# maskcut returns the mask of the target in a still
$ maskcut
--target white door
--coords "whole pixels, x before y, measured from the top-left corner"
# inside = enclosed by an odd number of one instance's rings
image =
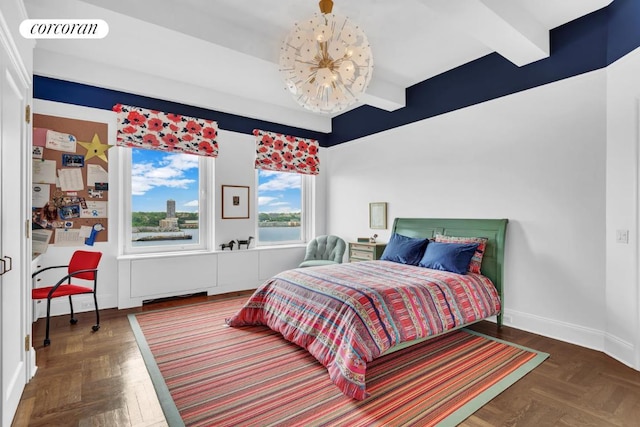
[[[25,203],[21,191],[25,186],[25,147],[27,143],[25,117],[26,91],[4,51],[0,59],[0,139],[0,163],[1,167],[0,196],[0,290],[0,358],[2,390],[2,400],[0,410],[3,426],[10,426],[26,382],[27,354],[25,350],[26,322],[25,312],[27,301],[27,283],[31,283],[24,276],[24,251],[28,243],[24,233]]]

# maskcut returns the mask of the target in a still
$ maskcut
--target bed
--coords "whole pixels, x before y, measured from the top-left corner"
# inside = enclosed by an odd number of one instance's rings
[[[264,325],[282,334],[284,338],[304,348],[327,368],[330,378],[344,394],[358,400],[368,397],[366,390],[366,364],[376,358],[496,315],[498,327],[502,324],[503,271],[506,219],[461,219],[395,218],[392,229],[392,241],[397,234],[412,240],[436,238],[447,240],[449,236],[486,239],[479,274],[472,272],[460,274],[387,260],[368,261],[288,270],[277,275],[262,284],[235,315],[226,320],[229,326]]]

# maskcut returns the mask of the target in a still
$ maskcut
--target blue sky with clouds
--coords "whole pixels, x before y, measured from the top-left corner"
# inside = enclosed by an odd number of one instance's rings
[[[259,196],[258,200],[259,212],[268,212],[272,213],[279,212],[301,212],[301,189],[302,175],[295,173],[288,173],[260,170],[259,177],[258,192]]]
[[[180,212],[196,212],[198,208],[198,174],[199,156],[186,154],[171,154],[161,151],[138,149],[132,149],[132,212],[161,212],[166,211],[166,200],[173,199],[176,203],[176,210]],[[281,173],[269,171],[259,171],[259,195],[258,202],[259,212],[299,212],[301,204],[301,175],[293,173]]]

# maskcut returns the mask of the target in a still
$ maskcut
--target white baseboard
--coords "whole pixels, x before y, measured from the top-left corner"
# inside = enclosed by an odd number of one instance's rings
[[[640,369],[634,365],[635,352],[633,344],[625,341],[609,333],[591,328],[546,318],[513,310],[506,310],[503,319],[505,325],[544,336],[602,352],[624,364],[635,369]]]
[[[95,310],[93,298],[91,294],[73,296],[73,301],[74,313],[86,312]],[[64,297],[52,299],[51,304],[51,316],[65,315],[70,313],[70,310],[68,298]],[[98,303],[99,309],[116,308],[116,298],[112,295],[98,295]],[[35,320],[46,317],[46,299],[44,300],[36,300],[34,306],[34,318]]]
[[[28,354],[29,367],[28,376],[27,382],[31,380],[35,375],[38,369],[38,368],[36,364],[36,351],[34,347],[30,347]]]
[[[633,345],[611,334],[607,333],[605,336],[605,340],[604,353],[626,365],[636,370],[640,370],[640,367],[634,363],[635,357],[635,350]]]

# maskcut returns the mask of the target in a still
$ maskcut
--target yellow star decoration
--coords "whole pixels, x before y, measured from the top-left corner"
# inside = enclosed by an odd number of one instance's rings
[[[93,157],[97,157],[101,159],[106,163],[108,163],[106,152],[113,145],[102,144],[96,132],[91,142],[84,142],[78,141],[78,143],[86,149],[87,153],[85,157],[85,161],[90,159]]]

